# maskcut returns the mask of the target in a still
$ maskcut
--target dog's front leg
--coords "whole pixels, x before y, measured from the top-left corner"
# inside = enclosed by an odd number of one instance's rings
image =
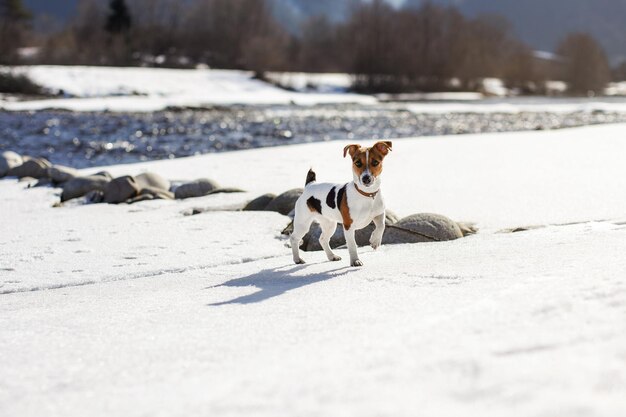
[[[383,235],[385,228],[385,214],[384,212],[378,216],[374,217],[373,221],[375,225],[375,228],[370,238],[370,244],[373,249],[377,249],[381,244]]]
[[[350,261],[351,266],[363,266],[362,262],[358,259],[357,247],[355,239],[355,233],[354,229],[350,229],[346,230],[344,227],[344,234],[349,251]]]

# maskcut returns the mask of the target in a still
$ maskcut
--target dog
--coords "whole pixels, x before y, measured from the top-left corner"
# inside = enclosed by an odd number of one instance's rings
[[[330,240],[336,229],[337,223],[342,223],[350,258],[350,266],[363,266],[358,256],[355,238],[355,231],[364,228],[373,221],[376,227],[370,238],[370,243],[373,249],[380,247],[385,226],[385,205],[380,191],[383,160],[392,149],[392,141],[381,141],[368,148],[355,144],[348,145],[343,150],[343,156],[350,155],[352,162],[353,181],[346,184],[316,183],[316,173],[311,169],[307,174],[304,191],[295,204],[294,228],[290,238],[293,255],[293,259],[296,264],[304,264],[304,260],[300,257],[299,246],[303,237],[308,232],[312,221],[318,222],[322,231],[319,241],[329,261],[340,261],[340,257],[334,254],[329,245]]]

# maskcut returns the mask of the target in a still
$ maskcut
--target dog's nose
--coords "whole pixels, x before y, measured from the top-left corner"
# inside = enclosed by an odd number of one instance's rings
[[[363,176],[362,180],[364,184],[369,184],[371,181],[371,177],[368,175],[364,175],[366,176]]]

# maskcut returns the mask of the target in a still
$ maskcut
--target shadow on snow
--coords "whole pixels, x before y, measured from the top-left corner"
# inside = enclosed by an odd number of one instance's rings
[[[207,289],[219,287],[258,287],[259,291],[227,301],[212,303],[208,306],[218,306],[232,304],[245,304],[261,302],[280,295],[294,289],[324,281],[347,274],[351,268],[347,266],[331,270],[316,273],[306,276],[293,275],[308,266],[306,265],[298,265],[296,266],[287,266],[263,270],[247,276],[230,280],[222,284],[205,288]]]

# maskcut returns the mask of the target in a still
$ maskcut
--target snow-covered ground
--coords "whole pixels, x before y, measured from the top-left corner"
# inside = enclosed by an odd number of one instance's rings
[[[253,79],[252,73],[241,71],[200,69],[194,70],[72,66],[29,66],[13,68],[16,72],[28,75],[33,81],[54,92],[63,92],[67,97],[22,101],[0,96],[0,110],[15,111],[33,111],[47,109],[58,109],[80,111],[150,112],[172,107],[204,108],[213,106],[238,104],[251,105],[293,104],[302,105],[353,103],[371,105],[379,103],[376,97],[345,92],[351,82],[351,76],[344,74],[269,73],[270,78],[275,82],[293,88],[298,91],[288,91],[262,81]],[[554,112],[568,113],[580,111],[626,112],[626,97],[568,99],[541,97],[506,97],[482,99],[482,93],[435,93],[420,95],[399,95],[400,100],[426,100],[426,102],[411,103],[401,106],[417,113],[487,113]],[[491,96],[504,96],[506,92],[499,79],[485,79],[483,89]],[[613,83],[607,91],[611,94],[618,94],[624,90],[623,83]],[[5,66],[0,71],[9,71]],[[382,95],[384,101],[390,97]]]
[[[279,234],[289,219],[276,213],[209,211],[190,217],[182,213],[193,207],[230,208],[258,194],[301,186],[307,169],[314,165],[320,181],[348,181],[350,164],[341,157],[342,142],[261,149],[105,168],[115,175],[153,170],[171,179],[212,177],[224,185],[244,187],[249,193],[210,196],[193,200],[145,202],[130,206],[93,205],[50,208],[57,199],[52,189],[29,189],[13,180],[0,181],[2,212],[0,219],[0,416],[142,416],[147,415],[302,416],[511,416],[621,416],[626,412],[623,394],[626,387],[626,170],[626,124],[556,131],[407,139],[397,140],[385,164],[383,191],[389,207],[401,215],[428,211],[479,224],[478,235],[449,242],[362,248],[363,269],[348,268],[345,261],[328,263],[321,252],[305,253],[306,266],[294,266]],[[546,226],[521,233],[498,233],[501,229],[529,225]],[[347,259],[345,248],[336,252]]]
[[[541,97],[514,97],[512,98],[493,98],[482,100],[458,102],[427,102],[409,103],[404,106],[409,110],[417,114],[474,113],[562,113],[587,112],[626,112],[626,97],[594,98],[563,98]]]
[[[245,104],[289,104],[308,105],[324,103],[376,103],[375,99],[369,96],[344,93],[303,93],[286,91],[270,84],[252,78],[252,73],[241,71],[200,69],[194,70],[139,68],[88,67],[74,66],[32,66],[16,68],[16,72],[26,74],[36,83],[55,92],[61,92],[73,97],[28,101],[14,101],[0,100],[0,109],[15,111],[37,110],[53,108],[75,111],[94,111],[103,110],[128,112],[133,111],[145,112],[161,110],[168,107],[204,107],[216,105]]]
[[[283,87],[293,89],[297,91],[339,92],[344,92],[349,90],[352,84],[353,80],[349,74],[343,73],[314,73],[292,72],[270,72],[265,75],[269,80]]]

